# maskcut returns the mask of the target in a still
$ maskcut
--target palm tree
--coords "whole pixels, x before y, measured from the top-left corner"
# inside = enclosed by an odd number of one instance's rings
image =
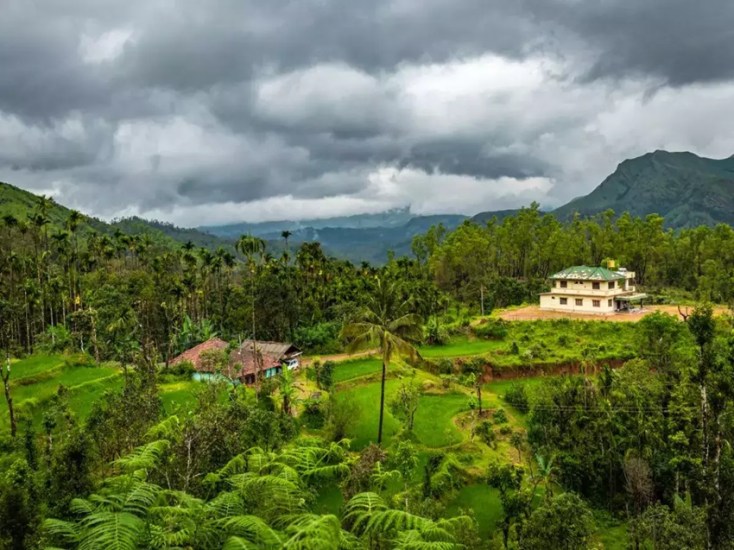
[[[343,327],[342,335],[349,343],[347,352],[352,353],[360,349],[378,347],[382,360],[381,389],[377,445],[382,443],[385,394],[385,388],[387,369],[394,356],[405,356],[414,359],[420,356],[413,344],[422,339],[422,326],[420,317],[409,311],[410,300],[402,300],[396,283],[386,283],[378,278],[374,294],[370,296],[366,307],[354,320]]]
[[[250,235],[242,235],[236,243],[235,248],[243,254],[247,259],[247,269],[250,280],[251,304],[251,312],[253,351],[256,363],[261,363],[260,356],[257,349],[255,298],[255,287],[257,260],[262,260],[266,248],[266,244],[264,240]],[[255,371],[256,380],[259,380],[260,374],[261,366],[257,365]]]
[[[281,236],[284,240],[284,244],[285,243],[283,256],[287,263],[289,256],[289,239],[292,235],[293,233],[291,231],[287,230],[283,230],[282,232],[281,230]]]

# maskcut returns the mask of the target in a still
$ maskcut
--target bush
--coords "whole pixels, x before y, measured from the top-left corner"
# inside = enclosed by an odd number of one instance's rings
[[[473,431],[473,435],[478,436],[485,444],[494,449],[496,446],[496,442],[497,438],[492,426],[491,422],[484,420],[476,425]]]
[[[442,358],[437,361],[438,373],[441,374],[452,374],[454,370],[454,366],[452,361],[447,358]]]
[[[96,367],[97,365],[93,357],[86,353],[79,352],[65,357],[64,362],[65,367],[77,366],[84,367]]]
[[[360,411],[358,404],[354,401],[342,396],[332,395],[329,399],[327,411],[327,417],[326,426],[328,435],[332,441],[340,441],[346,437],[351,427],[355,424],[359,417]]]
[[[169,367],[168,372],[171,374],[179,376],[191,376],[195,372],[195,368],[193,363],[189,361],[183,361]]]
[[[559,346],[568,346],[570,343],[570,338],[567,334],[563,334],[558,337],[557,342]]]
[[[498,409],[494,412],[493,417],[495,424],[505,424],[508,422],[508,418],[506,412],[501,408],[499,409]]]
[[[517,343],[518,342],[513,341],[510,347],[510,353],[514,355],[519,355],[520,353],[519,347]]]
[[[448,328],[442,325],[435,320],[431,320],[425,328],[426,332],[425,339],[426,343],[432,345],[444,345],[449,342],[450,336]]]
[[[508,389],[504,397],[505,401],[521,412],[526,414],[529,410],[529,402],[526,390],[523,385],[516,384],[512,384]]]
[[[320,401],[316,399],[308,399],[304,404],[304,409],[300,417],[303,424],[310,429],[319,429],[323,427],[325,422],[325,416]]]
[[[60,353],[71,349],[72,345],[72,337],[70,331],[63,325],[55,325],[47,328],[42,334],[38,335],[37,344],[39,349],[47,353]]]
[[[325,361],[316,371],[316,378],[317,386],[321,389],[328,391],[333,387],[333,372],[335,364],[331,361]]]
[[[473,328],[473,332],[477,337],[488,340],[502,340],[508,335],[508,323],[501,319],[490,319],[483,323],[478,325]]]

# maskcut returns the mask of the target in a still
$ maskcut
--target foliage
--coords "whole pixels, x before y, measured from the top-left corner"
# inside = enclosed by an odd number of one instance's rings
[[[529,409],[529,399],[524,385],[520,384],[512,384],[507,390],[504,395],[504,400],[522,413],[527,413]]]
[[[422,392],[420,385],[412,378],[401,383],[394,398],[390,402],[390,408],[394,416],[402,421],[404,428],[407,433],[412,433],[416,414],[418,409]]]
[[[564,493],[551,499],[541,506],[533,511],[527,521],[521,527],[519,537],[519,548],[529,550],[571,550],[588,547],[594,528],[593,516],[584,502],[576,495],[572,493]]]

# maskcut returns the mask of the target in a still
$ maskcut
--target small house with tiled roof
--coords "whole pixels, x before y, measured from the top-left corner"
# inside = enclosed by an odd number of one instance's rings
[[[227,358],[227,364],[217,368],[212,364],[211,360],[207,361],[207,351],[226,351],[229,347],[228,343],[217,338],[213,338],[182,353],[171,361],[171,366],[184,362],[190,362],[198,373],[208,376],[221,374],[230,380],[238,380],[243,383],[250,384],[256,382],[258,372],[262,378],[269,378],[282,372],[283,368],[294,369],[299,367],[299,357],[303,352],[291,343],[246,340],[230,352]]]
[[[174,365],[186,362],[191,363],[197,371],[203,371],[205,367],[203,359],[208,351],[218,350],[225,351],[228,347],[228,343],[218,338],[214,337],[185,351],[171,360],[169,364]]]
[[[294,369],[298,368],[300,356],[303,352],[292,344],[268,341],[244,340],[240,346],[230,353],[230,365],[234,371],[234,376],[246,384],[255,383],[258,371],[263,378],[269,378],[282,372],[283,368]]]
[[[634,283],[635,273],[622,268],[614,269],[614,263],[610,262],[607,267],[573,266],[553,274],[550,278],[552,291],[540,294],[540,309],[566,312],[608,314],[629,310],[632,304],[640,304],[648,296],[637,292]]]

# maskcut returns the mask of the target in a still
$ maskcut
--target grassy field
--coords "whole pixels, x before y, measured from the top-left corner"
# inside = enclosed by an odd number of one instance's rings
[[[344,361],[336,364],[333,374],[333,380],[335,385],[352,379],[370,375],[380,372],[381,368],[381,364],[380,360],[371,358]]]
[[[58,391],[60,386],[64,386],[68,391],[69,406],[78,418],[85,418],[90,412],[95,401],[101,397],[105,391],[120,387],[122,382],[119,368],[112,366],[82,366],[74,363],[73,358],[56,355],[38,355],[12,364],[11,389],[17,413],[32,415],[35,421],[40,422],[46,404]],[[7,414],[1,414],[0,419],[0,429],[4,429],[9,422]]]
[[[577,364],[585,360],[599,362],[625,360],[632,357],[636,346],[636,326],[632,323],[619,323],[599,321],[591,322],[562,319],[544,321],[507,323],[505,336],[493,339],[484,339],[471,335],[456,336],[446,345],[420,347],[420,354],[429,361],[481,358],[498,373],[504,370],[538,371],[542,372],[566,365]]]

